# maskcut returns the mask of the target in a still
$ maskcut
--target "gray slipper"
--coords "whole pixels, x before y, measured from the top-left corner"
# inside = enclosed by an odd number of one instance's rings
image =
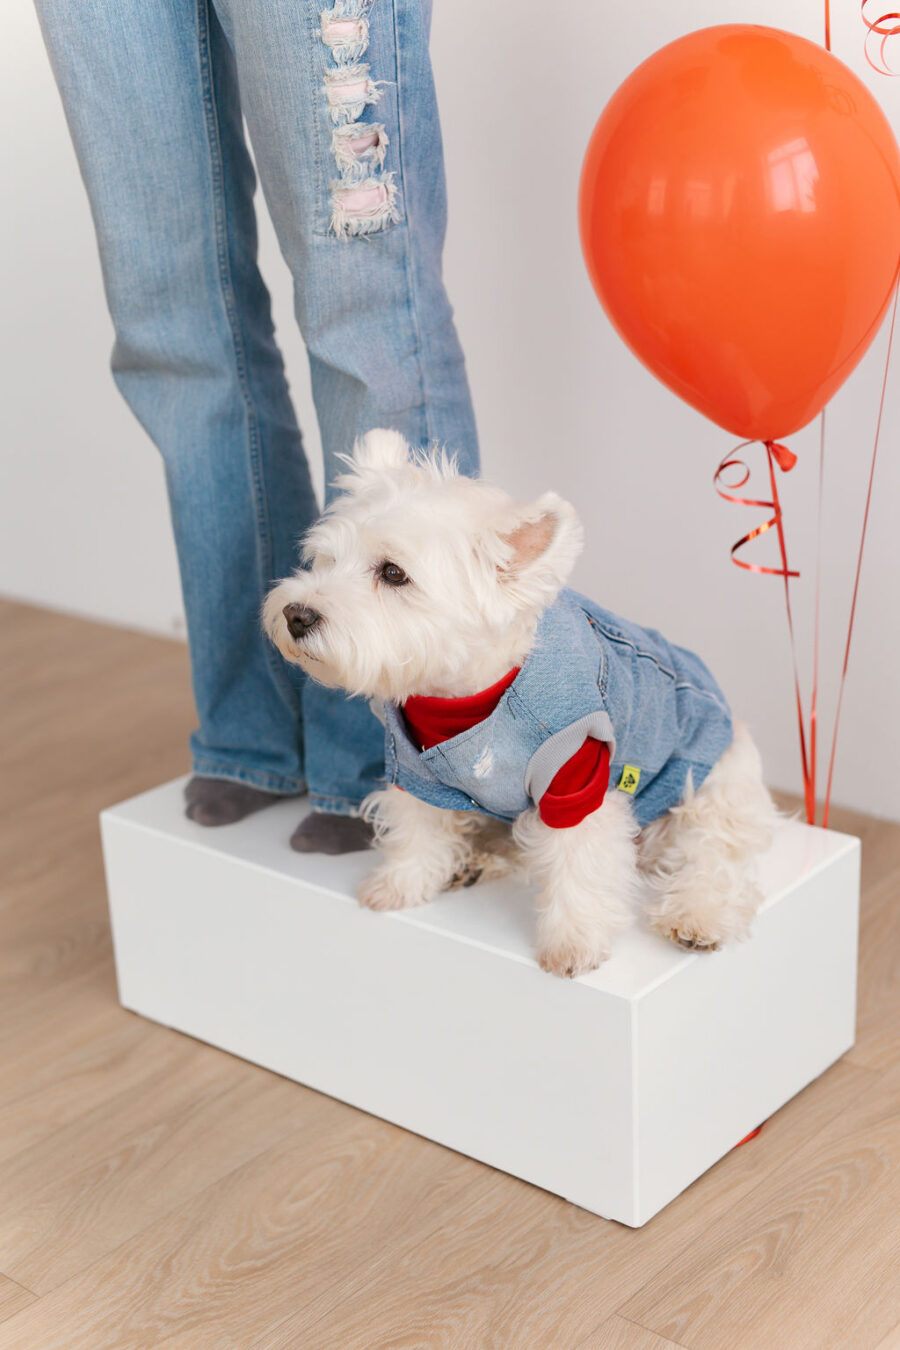
[[[193,776],[185,787],[186,816],[202,826],[219,826],[234,823],[253,813],[284,799],[282,795],[257,789],[251,786],[222,779]]]
[[[357,817],[313,811],[300,822],[290,839],[291,848],[299,852],[315,852],[334,855],[365,850],[371,846],[374,838],[373,827],[366,821]]]

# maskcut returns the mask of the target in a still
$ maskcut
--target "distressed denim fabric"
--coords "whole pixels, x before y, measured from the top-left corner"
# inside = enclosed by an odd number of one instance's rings
[[[319,514],[256,259],[255,176],[244,138],[245,117],[264,193],[295,285],[297,319],[307,346],[328,482],[357,434],[376,426],[396,427],[414,444],[446,443],[460,452],[464,470],[477,470],[477,441],[464,366],[440,272],[446,210],[441,142],[428,50],[430,0],[339,0],[323,19],[323,0],[37,0],[37,9],[90,200],[115,336],[112,369],[119,388],[163,455],[181,573],[199,724],[191,743],[194,771],[285,793],[309,788],[314,806],[347,813],[383,778],[383,733],[365,703],[316,686],[284,661],[260,631],[259,606],[268,587],[297,566],[296,540]]]
[[[708,669],[697,656],[668,642],[659,633],[619,618],[577,593],[565,590],[540,618],[532,651],[491,716],[468,730],[423,752],[410,740],[400,708],[390,704],[383,707],[388,780],[435,806],[457,810],[476,810],[509,821],[538,801],[560,768],[590,735],[611,746],[610,790],[630,791],[635,819],[643,827],[682,801],[689,772],[697,789],[732,740],[732,721],[727,703]]]

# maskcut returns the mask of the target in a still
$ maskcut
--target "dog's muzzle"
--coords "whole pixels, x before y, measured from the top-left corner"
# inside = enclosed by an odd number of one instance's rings
[[[285,606],[282,611],[291,637],[297,640],[302,640],[320,623],[322,616],[319,612],[309,607],[296,603],[290,603]]]

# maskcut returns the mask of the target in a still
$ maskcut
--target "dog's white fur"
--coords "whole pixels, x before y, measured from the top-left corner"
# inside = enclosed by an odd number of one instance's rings
[[[342,491],[304,540],[304,567],[272,589],[264,604],[263,625],[282,654],[324,684],[399,703],[414,695],[463,696],[480,691],[523,662],[530,649],[540,613],[561,590],[582,547],[582,530],[573,508],[552,492],[523,508],[497,487],[461,476],[444,453],[413,454],[399,432],[379,430],[362,437],[337,484]],[[523,864],[538,884],[538,959],[545,970],[570,977],[590,971],[609,955],[614,934],[628,923],[635,899],[650,884],[650,925],[682,946],[706,950],[747,935],[760,899],[754,876],[754,858],[769,842],[777,816],[762,780],[759,756],[746,728],[738,723],[733,743],[696,793],[690,783],[683,803],[639,833],[626,795],[610,791],[601,807],[573,828],[550,829],[533,807],[515,821],[511,840],[477,813],[441,810],[393,787],[372,794],[364,808],[375,823],[380,859],[362,886],[361,903],[377,910],[400,909],[424,903],[444,889]],[[283,611],[289,603],[309,607],[323,617],[303,638],[292,638]],[[387,561],[403,569],[411,581],[401,586],[386,585],[380,570]]]

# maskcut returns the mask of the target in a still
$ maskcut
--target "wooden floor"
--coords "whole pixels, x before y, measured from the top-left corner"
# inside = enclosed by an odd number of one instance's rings
[[[759,1137],[729,1155],[640,1231],[619,1227],[527,1185],[118,1008],[96,825],[99,808],[187,770],[185,742],[192,723],[184,647],[3,602],[0,607],[2,805],[0,949],[0,1350],[402,1350],[448,1346],[464,1350],[808,1350],[886,1350],[900,1343],[900,827],[839,811],[836,825],[864,836],[864,873],[859,1040],[854,1050],[772,1119]]]

